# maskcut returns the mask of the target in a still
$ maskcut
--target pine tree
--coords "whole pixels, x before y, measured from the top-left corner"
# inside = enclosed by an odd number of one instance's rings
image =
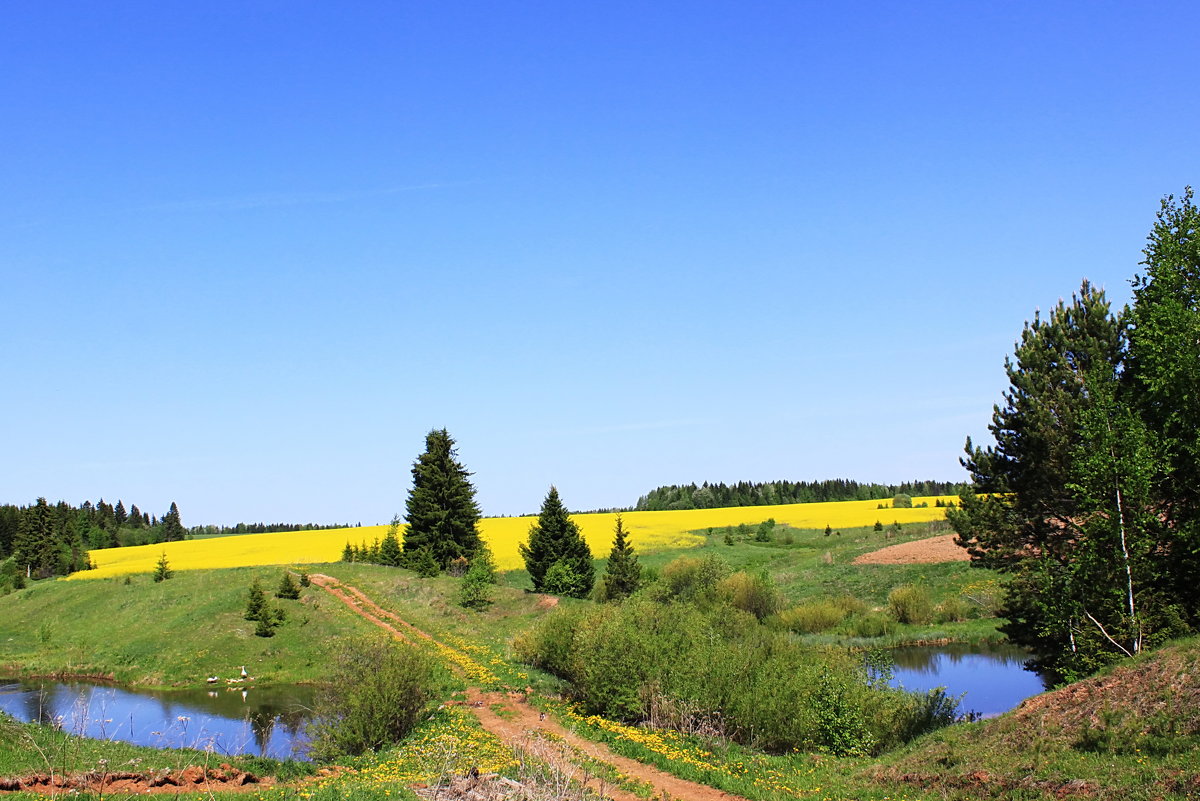
[[[542,505],[537,523],[531,526],[528,543],[519,545],[519,549],[532,580],[535,592],[549,591],[545,577],[556,563],[563,562],[559,575],[564,571],[574,578],[564,586],[564,580],[560,578],[554,587],[560,593],[582,598],[589,594],[594,583],[594,567],[590,550],[579,529],[563,505],[556,488],[552,485]]]
[[[265,594],[259,581],[256,577],[252,582],[248,592],[247,606],[244,615],[244,619],[252,621],[261,620],[267,607]]]
[[[157,563],[153,578],[154,582],[161,582],[169,579],[173,577],[173,571],[169,568],[169,564],[164,550]]]
[[[380,545],[379,552],[379,563],[388,566],[399,567],[404,559],[397,534],[400,524],[399,517],[393,519],[388,531]]]
[[[478,531],[480,512],[474,497],[476,491],[468,479],[471,474],[457,461],[454,441],[445,429],[430,431],[426,438],[426,450],[416,460],[412,469],[413,485],[409,492],[406,505],[407,530],[404,536],[404,551],[407,556],[427,546],[440,569],[445,569],[453,558],[461,556],[471,558],[482,544]]]
[[[348,540],[347,541],[341,557],[341,561],[346,562],[355,562],[355,550]]]
[[[641,566],[632,546],[628,542],[621,517],[618,513],[616,520],[613,545],[609,555],[603,580],[603,595],[606,600],[619,600],[629,596],[638,589],[641,583]]]
[[[143,528],[145,524],[143,520],[141,511],[138,508],[136,504],[131,506],[128,521],[128,525],[133,528]]]
[[[282,575],[281,581],[279,586],[275,593],[276,598],[298,600],[300,593],[300,588],[292,577],[290,571],[285,570]]]
[[[184,540],[186,532],[182,525],[178,508],[175,502],[172,502],[169,511],[164,517],[162,523],[163,527],[162,534],[163,541],[170,542]]]
[[[39,497],[34,506],[26,508],[21,515],[21,520],[13,545],[13,552],[17,563],[28,577],[43,578],[56,573],[59,561],[59,554],[54,531],[53,512],[44,497]]]
[[[115,522],[118,527],[124,525],[127,519],[127,513],[122,501],[119,499],[114,511],[114,518]]]

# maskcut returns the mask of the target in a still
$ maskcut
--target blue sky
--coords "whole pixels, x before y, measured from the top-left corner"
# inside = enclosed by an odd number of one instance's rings
[[[963,477],[957,460],[967,434],[980,440],[1005,383],[1002,365],[1024,321],[1091,279],[1123,304],[1161,197],[1200,181],[1200,108],[1193,81],[1200,7],[1192,3],[267,3],[10,4],[0,35],[4,167],[0,184],[1,351],[6,369],[0,501],[123,499],[157,515],[177,500],[186,524],[273,521],[384,522],[403,509],[412,463],[431,427],[448,427],[491,515],[534,511],[552,482],[573,509],[629,504],[660,483],[849,477],[867,481]]]

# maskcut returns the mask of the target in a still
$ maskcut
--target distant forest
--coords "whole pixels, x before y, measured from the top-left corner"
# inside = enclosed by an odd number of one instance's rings
[[[357,527],[353,524],[345,523],[326,524],[308,523],[299,524],[295,523],[276,523],[270,524],[241,522],[231,526],[223,526],[209,525],[195,526],[189,529],[189,535],[193,537],[208,537],[281,532],[293,532],[336,529]],[[357,523],[358,528],[363,524]]]
[[[64,574],[89,567],[88,551],[101,548],[164,542],[184,539],[187,535],[175,502],[161,519],[143,512],[134,504],[127,510],[122,501],[113,506],[102,499],[94,503],[87,501],[77,508],[62,500],[51,506],[43,497],[30,506],[0,505],[0,558],[13,557],[9,570],[13,568],[29,577],[41,577]]]
[[[898,484],[861,483],[846,478],[811,482],[774,481],[768,482],[739,482],[731,486],[721,483],[660,486],[638,499],[635,511],[654,511],[841,501],[890,499],[901,493],[912,496],[957,495],[969,486],[965,483],[927,480],[905,482]]]
[[[40,497],[33,505],[0,504],[0,592],[14,584],[17,576],[36,578],[65,574],[90,567],[89,551],[105,548],[159,543],[187,539],[192,537],[324,529],[350,527],[342,524],[239,523],[233,526],[208,525],[184,528],[175,502],[161,518],[141,511],[135,503],[127,509],[121,499],[114,505],[102,500],[96,502],[84,501],[78,508],[62,500],[52,505]]]

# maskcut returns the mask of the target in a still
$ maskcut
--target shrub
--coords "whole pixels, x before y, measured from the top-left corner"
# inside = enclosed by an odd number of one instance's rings
[[[911,496],[904,493],[899,493],[894,496],[892,504],[893,508],[912,508],[913,504]]]
[[[933,615],[933,604],[927,589],[919,585],[900,585],[890,592],[888,598],[889,609],[894,618],[900,623],[922,625],[931,622]]]
[[[661,600],[675,600],[685,602],[709,602],[716,599],[718,584],[731,573],[729,565],[716,556],[710,555],[702,558],[687,556],[678,557],[663,568],[654,595]]]
[[[482,545],[470,562],[469,567],[464,575],[460,589],[459,603],[464,607],[479,610],[484,608],[492,603],[491,588],[496,582],[496,569],[490,549],[486,545]]]
[[[731,606],[753,614],[759,621],[777,612],[780,604],[778,592],[765,572],[753,574],[742,571],[734,574],[722,580],[718,586],[718,592]]]
[[[834,605],[843,610],[846,616],[863,614],[867,611],[867,607],[866,603],[854,596],[849,595],[845,595],[833,600]]]
[[[885,614],[873,612],[868,614],[852,618],[849,624],[850,633],[854,636],[867,638],[882,637],[892,634],[895,629],[895,621]]]
[[[846,617],[846,612],[834,603],[827,601],[818,601],[793,607],[780,613],[779,618],[785,628],[800,634],[809,634],[823,632],[836,626]]]
[[[959,596],[954,596],[944,600],[938,604],[935,610],[935,620],[940,623],[951,622],[957,622],[965,620],[969,617],[971,610],[969,604]]]
[[[542,591],[548,594],[573,597],[585,597],[591,590],[593,578],[578,569],[577,560],[567,557],[553,563],[545,573],[542,584]]]
[[[382,639],[364,639],[345,644],[337,654],[332,674],[317,701],[315,722],[309,727],[312,740],[311,753],[315,759],[322,760],[344,755],[357,755],[398,741],[408,734],[425,714],[437,688],[431,657],[414,647]]]

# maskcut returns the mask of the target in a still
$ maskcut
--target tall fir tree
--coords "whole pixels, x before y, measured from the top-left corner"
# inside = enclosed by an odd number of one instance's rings
[[[127,513],[122,501],[119,498],[118,502],[114,508],[114,521],[118,527],[125,524],[128,517]]]
[[[576,597],[586,597],[593,587],[595,572],[591,552],[578,527],[562,503],[557,488],[552,485],[541,507],[538,521],[530,529],[528,542],[520,545],[519,550],[533,582],[534,590],[540,592],[551,590]],[[554,571],[554,587],[547,580],[557,564],[558,569]]]
[[[33,506],[26,508],[22,514],[13,549],[17,564],[28,577],[43,578],[59,572],[60,550],[56,541],[53,516],[53,512],[44,497],[39,497]]]
[[[445,429],[430,431],[426,438],[426,450],[417,458],[412,469],[413,485],[409,492],[406,504],[406,519],[408,527],[404,535],[404,551],[406,558],[427,547],[438,567],[445,569],[454,558],[462,557],[471,558],[482,544],[478,530],[480,511],[475,500],[475,489],[468,479],[470,474],[458,460],[454,441]]]
[[[163,541],[170,542],[183,540],[187,534],[182,524],[179,511],[175,502],[172,502],[169,510],[162,520],[162,537]]]
[[[618,514],[616,519],[613,544],[602,581],[604,600],[613,601],[628,597],[641,586],[641,567],[633,548],[629,543],[624,529],[622,517]]]
[[[144,527],[144,523],[141,512],[135,504],[132,504],[129,514],[128,523],[130,527],[139,529]]]
[[[398,534],[400,524],[399,517],[393,519],[388,531],[380,544],[379,559],[380,564],[396,567],[400,566],[403,560],[403,556]]]

